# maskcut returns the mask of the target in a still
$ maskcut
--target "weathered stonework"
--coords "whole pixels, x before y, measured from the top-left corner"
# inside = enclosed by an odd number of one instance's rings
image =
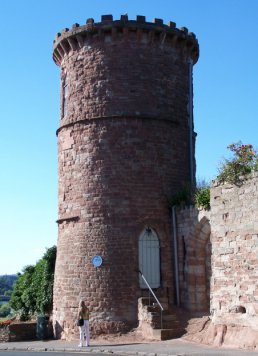
[[[160,295],[169,294],[170,302],[174,302],[174,282],[170,214],[168,208],[168,199],[186,184],[194,184],[195,168],[194,150],[195,142],[191,112],[191,67],[198,59],[198,43],[194,35],[185,28],[177,29],[172,22],[165,26],[160,18],[151,23],[145,21],[145,17],[139,15],[134,22],[125,15],[116,21],[110,15],[103,16],[99,24],[88,18],[86,25],[75,24],[72,29],[66,29],[56,36],[52,57],[61,70],[61,109],[60,126],[57,132],[58,138],[59,213],[58,222],[59,226],[54,291],[54,328],[56,337],[70,338],[78,331],[74,324],[80,299],[84,299],[91,310],[91,325],[93,333],[123,331],[137,325],[137,301],[142,292],[139,286],[138,267],[138,240],[142,231],[149,225],[159,236],[162,286],[159,291]],[[103,265],[99,268],[93,267],[91,260],[94,255],[102,255]]]
[[[258,272],[257,268],[258,254],[258,174],[256,173],[240,187],[224,184],[219,185],[215,183],[211,191],[211,218],[212,262],[211,299],[211,307],[212,319],[215,324],[227,324],[232,323],[243,326],[250,327],[258,331]]]
[[[176,215],[177,219],[178,262],[179,270],[180,301],[180,305],[184,308],[192,312],[209,312],[210,306],[210,289],[211,267],[211,254],[210,231],[210,211],[200,211],[194,207],[190,207],[182,210],[178,210]]]
[[[36,322],[28,322],[20,323],[14,322],[8,325],[0,325],[0,342],[11,342],[18,341],[35,340],[36,338],[36,328],[37,326]]]
[[[84,298],[91,311],[91,326],[93,334],[125,331],[139,324],[146,333],[151,333],[158,321],[141,306],[137,315],[137,300],[145,294],[140,288],[138,276],[138,242],[141,232],[150,227],[156,232],[160,243],[160,270],[162,285],[157,291],[158,297],[165,297],[169,306],[176,304],[193,313],[204,316],[190,322],[188,337],[192,340],[211,344],[252,348],[257,347],[258,331],[258,296],[257,267],[258,245],[258,175],[255,174],[240,187],[214,183],[211,192],[211,212],[199,211],[192,207],[176,211],[174,223],[168,208],[168,199],[187,184],[194,184],[195,170],[195,139],[191,111],[191,67],[198,59],[198,43],[194,35],[185,28],[177,29],[173,21],[164,26],[162,19],[155,19],[153,23],[146,22],[144,16],[137,16],[135,22],[122,15],[120,20],[114,21],[111,15],[105,15],[98,24],[89,18],[84,26],[76,24],[70,29],[64,29],[54,40],[53,58],[61,70],[61,105],[60,126],[57,131],[58,141],[59,189],[58,245],[54,289],[54,336],[68,339],[79,336],[75,322],[79,300]],[[93,266],[91,260],[94,255],[102,255],[103,265],[98,268]]]
[[[210,314],[206,313],[206,317],[192,319],[189,324],[185,338],[192,341],[219,346],[258,349],[258,273],[257,269],[258,253],[258,173],[254,173],[239,186],[214,182],[211,188],[211,212],[199,212],[194,209],[180,211],[177,215],[179,250],[180,252],[180,238],[184,236],[185,251],[184,258],[179,257],[179,266],[184,266],[181,261],[185,261],[186,276],[194,276],[194,278],[180,278],[182,305],[192,311],[201,311],[202,296],[198,292],[198,288],[196,276],[196,265],[201,276],[205,276],[205,266],[208,262],[203,263],[203,249],[197,240],[210,240],[211,249],[210,292],[208,298],[210,302]],[[200,237],[198,225],[206,220],[203,238]],[[198,286],[207,290],[207,285],[204,281]],[[190,258],[195,255],[195,259]]]

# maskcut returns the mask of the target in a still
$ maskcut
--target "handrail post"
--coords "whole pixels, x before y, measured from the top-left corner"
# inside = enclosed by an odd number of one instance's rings
[[[138,274],[139,272],[140,274],[143,279],[149,290],[149,293],[151,292],[159,306],[161,310],[161,330],[163,327],[163,316],[162,311],[163,313],[164,309],[156,296],[154,292],[150,286],[146,279],[140,270],[138,270]],[[149,295],[149,306],[150,304],[150,294]]]

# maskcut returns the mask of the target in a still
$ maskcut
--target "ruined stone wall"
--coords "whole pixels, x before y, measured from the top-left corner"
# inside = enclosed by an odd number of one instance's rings
[[[147,225],[156,231],[160,243],[161,277],[162,281],[161,292],[169,292],[173,302],[174,291],[171,243],[171,224],[168,206],[168,199],[189,181],[194,169],[194,134],[189,111],[190,76],[189,62],[194,64],[198,58],[198,43],[194,35],[185,28],[177,29],[174,23],[164,25],[162,20],[155,19],[154,23],[148,23],[143,16],[137,16],[136,21],[130,21],[126,15],[114,22],[112,16],[103,16],[99,24],[88,18],[86,25],[80,26],[76,24],[70,29],[64,29],[55,39],[53,57],[61,70],[61,105],[60,126],[57,132],[58,137],[59,223],[54,292],[54,324],[56,336],[68,338],[77,330],[74,325],[80,298],[84,299],[91,310],[91,325],[93,333],[123,331],[137,324],[137,301],[141,293],[138,274],[138,238]],[[93,266],[91,260],[94,255],[102,255],[103,265],[98,268]]]
[[[16,323],[18,322],[14,322],[8,325],[0,325],[0,342],[9,342],[18,341],[35,340],[36,338],[36,330],[37,324],[34,322],[27,322],[21,323],[23,322]]]
[[[240,186],[214,182],[211,188],[211,204],[210,219],[211,235],[210,239],[212,248],[211,263],[212,275],[210,289],[210,317],[202,318],[193,320],[185,338],[192,341],[218,346],[235,347],[250,349],[257,349],[258,345],[258,247],[258,172],[254,174]],[[196,255],[200,254],[197,248]]]
[[[209,312],[211,265],[210,222],[209,223],[210,211],[199,210],[194,207],[190,207],[181,210],[177,210],[176,215],[176,230],[178,245],[178,262],[179,276],[180,298],[180,306],[194,312]]]
[[[212,319],[215,324],[224,324],[228,325],[233,322],[235,325],[250,326],[258,331],[258,271],[257,267],[258,257],[258,174],[256,173],[239,187],[227,184],[218,184],[215,182],[211,190],[211,230],[212,252],[211,307]]]

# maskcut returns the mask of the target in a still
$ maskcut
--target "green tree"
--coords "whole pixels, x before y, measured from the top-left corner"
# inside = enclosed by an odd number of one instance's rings
[[[33,297],[31,294],[31,290],[32,278],[34,271],[35,267],[30,265],[24,267],[21,274],[19,274],[13,290],[9,304],[15,311],[19,313],[22,320],[27,320],[31,314],[33,314],[35,310],[35,302]]]
[[[33,275],[33,279],[32,283],[34,287],[36,302],[36,309],[37,313],[52,313],[53,291],[54,273],[56,254],[56,246],[48,249],[41,260],[36,264],[35,271]]]
[[[47,250],[41,259],[37,262],[35,266],[27,266],[23,269],[23,273],[19,275],[18,279],[15,284],[13,292],[11,296],[10,305],[20,316],[21,319],[26,320],[35,314],[52,313],[53,289],[54,273],[56,254],[56,245]]]
[[[3,318],[7,317],[11,312],[11,306],[10,308],[9,303],[5,303],[5,304],[0,305],[0,317]]]

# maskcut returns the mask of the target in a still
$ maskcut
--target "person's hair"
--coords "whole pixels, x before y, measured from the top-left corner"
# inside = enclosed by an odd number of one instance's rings
[[[79,304],[79,307],[83,309],[86,309],[87,308],[84,301],[82,299]]]

